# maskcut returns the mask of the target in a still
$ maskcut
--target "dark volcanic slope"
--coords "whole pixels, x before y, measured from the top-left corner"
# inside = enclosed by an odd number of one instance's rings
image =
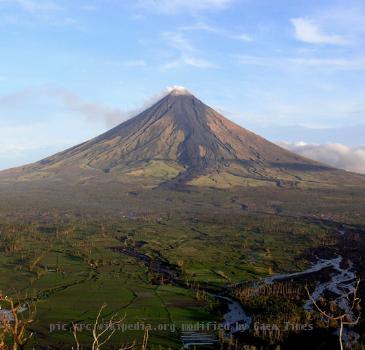
[[[200,184],[226,182],[233,185],[240,185],[240,178],[249,178],[273,181],[280,183],[307,180],[313,173],[318,181],[318,174],[324,172],[343,176],[345,172],[338,171],[292,153],[276,145],[233,123],[200,101],[186,90],[176,89],[144,112],[107,132],[89,141],[31,165],[3,173],[0,177],[9,177],[9,174],[18,179],[49,178],[62,176],[75,181],[86,176],[89,182],[96,177],[100,180],[103,174],[112,174],[123,182],[140,177],[158,179],[163,183],[167,181],[182,184],[200,178]]]

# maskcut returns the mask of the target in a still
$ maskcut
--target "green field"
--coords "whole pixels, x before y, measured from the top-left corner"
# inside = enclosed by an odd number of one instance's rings
[[[118,220],[114,217],[105,217],[97,223],[82,217],[76,222],[69,218],[49,217],[45,220],[33,219],[26,225],[17,225],[12,218],[1,223],[0,265],[1,276],[0,289],[9,295],[17,295],[23,300],[32,300],[37,306],[36,322],[31,327],[36,332],[35,343],[39,346],[52,345],[58,348],[69,348],[73,341],[71,332],[58,330],[59,324],[71,327],[72,323],[92,324],[102,303],[109,305],[104,311],[105,319],[115,313],[124,318],[126,324],[146,323],[155,326],[167,325],[161,330],[152,330],[149,344],[181,348],[179,325],[219,320],[221,316],[217,303],[204,293],[202,289],[218,290],[225,285],[235,282],[254,279],[283,271],[297,271],[308,265],[303,253],[309,249],[329,241],[327,228],[299,220],[264,215],[255,217],[245,218],[229,226],[209,221],[160,219],[156,220]],[[136,258],[112,251],[110,247],[122,246],[137,250],[153,259],[162,259],[180,273],[176,282],[155,283],[156,274]],[[134,340],[140,341],[143,331],[118,331],[112,340],[113,344],[130,343]],[[86,345],[90,340],[90,332],[81,332],[80,341]],[[176,325],[176,329],[171,329],[170,325]]]

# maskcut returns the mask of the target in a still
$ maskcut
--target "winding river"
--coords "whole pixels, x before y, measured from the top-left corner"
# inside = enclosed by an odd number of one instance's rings
[[[326,282],[318,282],[310,298],[303,306],[305,310],[309,310],[313,309],[313,303],[311,299],[317,301],[326,293],[330,293],[335,296],[338,307],[351,315],[351,306],[347,297],[354,291],[356,283],[356,273],[351,262],[345,264],[342,256],[338,256],[330,259],[319,259],[308,268],[302,271],[292,273],[280,274],[264,278],[258,282],[260,283],[267,284],[317,273],[326,269],[330,269],[329,278]],[[225,337],[234,336],[237,332],[242,332],[249,329],[252,323],[252,319],[245,311],[239,302],[228,296],[224,293],[213,296],[226,304],[227,310],[219,327],[225,331]],[[144,262],[146,266],[152,269],[156,269],[170,277],[171,281],[177,278],[177,272],[164,262],[153,262],[151,258],[136,251],[132,248],[114,247],[112,249],[126,255],[132,256]],[[187,332],[181,336],[185,348],[189,348],[194,346],[203,344],[207,345],[214,344],[217,340],[214,334],[201,333],[197,332]],[[348,336],[352,333],[352,338],[357,336],[354,332],[346,332],[344,336]]]
[[[343,265],[343,256],[338,256],[331,259],[320,259],[307,269],[299,272],[275,275],[262,279],[260,282],[267,284],[307,275],[319,272],[325,269],[331,269],[330,280],[322,283],[318,281],[314,291],[311,293],[311,298],[316,301],[327,292],[335,295],[338,307],[351,315],[351,307],[347,298],[354,290],[356,282],[356,274],[350,261],[345,268],[340,266]],[[215,295],[216,298],[222,301],[226,304],[228,311],[224,314],[221,326],[225,331],[226,337],[234,336],[235,333],[241,332],[249,329],[252,323],[252,319],[247,314],[239,302],[231,298],[224,295]],[[206,339],[206,335],[201,335],[202,339],[197,332],[193,340],[190,338],[184,343],[184,347],[188,348],[192,346],[197,345]],[[354,332],[349,331],[344,333],[345,339],[348,338],[354,340],[358,339],[358,335]],[[313,303],[310,298],[304,305],[304,309],[309,310],[313,309]]]
[[[340,255],[331,259],[320,259],[309,268],[304,271],[286,274],[282,274],[269,277],[263,279],[263,283],[270,284],[274,282],[285,280],[315,273],[326,269],[330,269],[333,271],[330,275],[330,280],[323,283],[317,283],[315,290],[311,293],[311,298],[316,301],[327,291],[336,296],[336,301],[339,308],[344,311],[351,313],[351,308],[347,297],[354,291],[356,282],[356,272],[354,271],[352,263],[349,261],[346,267],[341,267],[344,258]],[[309,310],[313,308],[313,303],[310,298],[304,305],[304,309]]]

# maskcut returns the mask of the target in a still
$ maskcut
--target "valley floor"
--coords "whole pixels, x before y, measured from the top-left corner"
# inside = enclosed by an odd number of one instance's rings
[[[36,348],[69,349],[75,343],[70,330],[73,322],[83,326],[92,324],[101,305],[108,303],[102,318],[108,319],[115,312],[125,319],[123,323],[130,326],[117,332],[111,340],[112,344],[130,343],[143,337],[143,325],[151,325],[149,344],[156,347],[181,348],[184,333],[197,325],[220,324],[227,312],[227,303],[214,296],[218,294],[239,299],[235,291],[226,288],[242,281],[249,283],[246,287],[251,288],[250,283],[279,273],[300,271],[308,268],[317,256],[328,258],[339,252],[358,266],[357,273],[365,273],[360,251],[364,245],[364,228],[356,225],[340,225],[335,222],[264,214],[245,216],[228,224],[212,218],[210,220],[161,218],[134,218],[110,216],[97,217],[68,215],[60,216],[50,213],[40,215],[3,217],[0,224],[0,268],[2,293],[19,297],[22,301],[37,304],[36,322],[31,326],[35,333],[34,344]],[[248,314],[253,317],[253,323],[271,324],[287,320],[299,322],[305,315],[301,307],[306,298],[301,281],[293,281],[289,288],[297,291],[295,295],[265,295],[241,302]],[[243,338],[245,343],[269,347],[274,338],[259,331]],[[276,340],[284,346],[297,336],[303,336],[303,332],[284,333]],[[81,343],[88,344],[90,340],[90,331],[82,331],[79,335]],[[324,331],[318,322],[318,326],[308,339],[315,339]],[[336,345],[336,337],[325,331],[323,337]],[[310,286],[315,288],[313,277],[308,279]],[[220,336],[220,332],[214,332],[217,342]],[[342,229],[346,230],[346,236],[339,233]]]

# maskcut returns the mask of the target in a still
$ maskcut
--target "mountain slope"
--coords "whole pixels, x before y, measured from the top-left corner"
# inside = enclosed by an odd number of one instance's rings
[[[271,184],[295,186],[300,182],[342,182],[345,176],[362,181],[361,177],[328,167],[290,152],[233,123],[203,103],[185,89],[175,89],[147,110],[94,139],[33,164],[1,173],[0,178],[23,180],[60,180],[76,182],[81,181],[106,181],[135,182],[141,180],[144,185],[177,186],[194,185],[216,187],[251,186]]]

